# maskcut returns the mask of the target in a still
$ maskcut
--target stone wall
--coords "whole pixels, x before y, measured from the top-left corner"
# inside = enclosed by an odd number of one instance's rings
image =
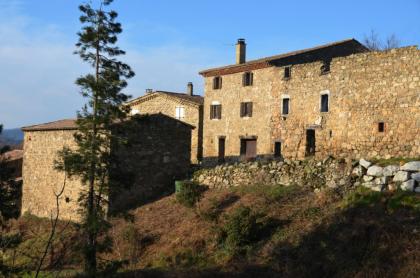
[[[139,114],[152,114],[161,113],[170,117],[175,118],[175,111],[177,106],[182,106],[185,110],[185,116],[182,121],[195,127],[192,132],[191,145],[191,162],[196,163],[201,160],[202,156],[203,125],[202,118],[202,106],[190,103],[183,100],[168,96],[164,94],[154,93],[155,94],[148,99],[141,102],[136,102],[131,105],[131,109],[135,109],[139,111]]]
[[[161,114],[145,116],[137,116],[126,122],[115,126],[112,132],[122,134],[128,138],[124,146],[117,147],[113,142],[111,154],[114,159],[111,166],[110,183],[113,188],[110,193],[110,212],[121,211],[147,202],[150,198],[154,198],[173,189],[173,180],[185,177],[190,166],[191,126]],[[57,158],[57,153],[65,146],[72,148],[77,147],[73,138],[74,130],[51,130],[47,131],[24,131],[23,190],[22,213],[28,212],[41,217],[48,217],[55,212],[55,197],[54,192],[58,192],[64,181],[64,173],[54,169],[54,162]],[[60,202],[60,218],[77,221],[80,219],[78,213],[79,205],[77,201],[81,191],[86,189],[79,179],[75,177],[66,180],[66,187]]]
[[[382,167],[373,164],[363,159],[357,161],[346,159],[335,159],[329,157],[323,160],[317,160],[313,159],[298,161],[300,160],[293,161],[286,159],[283,161],[277,160],[269,161],[247,162],[219,165],[213,168],[207,168],[199,170],[193,174],[193,180],[203,185],[213,188],[221,188],[235,186],[260,185],[276,185],[280,184],[285,186],[296,185],[310,185],[314,191],[316,191],[326,187],[330,188],[358,186],[362,185],[376,191],[395,190],[398,188],[408,191],[414,191],[420,193],[420,161],[414,161],[399,165],[393,165]]]
[[[63,185],[65,177],[64,173],[54,170],[54,162],[57,158],[57,152],[63,149],[64,145],[70,148],[76,147],[73,137],[74,130],[56,130],[54,131],[28,131],[24,132],[24,150],[23,165],[22,214],[29,213],[42,217],[50,217],[51,213],[55,213],[55,197],[54,193],[58,193]],[[83,186],[80,180],[76,178],[72,178],[66,180],[66,187],[63,196],[60,200],[60,214],[63,219],[69,219],[77,221],[79,218],[77,211],[78,205],[77,201]]]
[[[223,85],[221,90],[212,90],[212,77],[205,77],[204,132],[204,157],[209,160],[217,157],[218,137],[226,136],[226,156],[235,158],[239,156],[240,136],[257,135],[257,153],[261,156],[273,155],[274,149],[274,142],[281,142],[282,154],[287,159],[302,159],[305,155],[307,129],[314,129],[316,140],[316,158],[322,158],[328,156],[357,158],[366,157],[417,157],[420,153],[420,78],[420,51],[415,47],[406,47],[382,52],[368,52],[332,59],[329,73],[320,75],[321,62],[298,64],[291,66],[291,79],[283,80],[284,67],[271,67],[254,70],[253,86],[242,86],[242,72],[238,73],[223,75]],[[216,101],[222,103],[222,120],[209,120],[210,105]],[[253,115],[249,118],[240,118],[240,103],[244,101],[253,101]],[[320,112],[320,94],[329,94],[329,112]],[[290,113],[286,116],[282,116],[281,105],[283,97],[290,97]],[[384,122],[385,132],[378,132],[378,122]]]

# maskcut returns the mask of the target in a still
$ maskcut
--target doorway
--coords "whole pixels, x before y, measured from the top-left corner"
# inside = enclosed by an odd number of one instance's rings
[[[243,158],[244,156],[246,160],[251,160],[255,158],[256,158],[257,154],[256,148],[257,144],[257,140],[255,139],[241,139],[240,154]]]
[[[225,162],[225,137],[219,137],[218,144],[218,162],[222,163]]]
[[[281,142],[275,142],[274,145],[274,157],[277,158],[281,157]]]
[[[314,156],[315,154],[316,143],[315,138],[315,130],[313,129],[307,129],[306,132],[306,152],[305,156]]]

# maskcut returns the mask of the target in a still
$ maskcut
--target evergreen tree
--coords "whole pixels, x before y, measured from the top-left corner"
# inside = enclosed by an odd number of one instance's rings
[[[128,65],[116,59],[118,55],[122,55],[126,53],[116,46],[117,35],[122,32],[121,24],[116,22],[117,12],[106,10],[113,0],[101,0],[98,7],[94,7],[89,3],[80,5],[79,9],[81,13],[80,20],[82,28],[78,35],[79,39],[76,45],[77,49],[74,53],[79,55],[81,59],[92,67],[93,73],[78,78],[76,83],[81,89],[81,95],[87,99],[87,103],[78,114],[77,124],[79,129],[74,135],[78,148],[74,150],[65,149],[61,152],[62,162],[56,166],[60,169],[65,171],[69,176],[74,175],[80,177],[86,189],[80,196],[79,200],[81,207],[82,222],[81,226],[85,238],[84,245],[85,272],[90,277],[95,277],[97,270],[97,252],[105,251],[103,246],[98,240],[99,235],[104,234],[108,226],[105,209],[109,188],[108,179],[110,160],[110,147],[111,139],[115,141],[110,131],[112,124],[125,118],[127,111],[123,109],[122,105],[129,97],[120,91],[127,86],[127,79],[133,77],[134,73]]]

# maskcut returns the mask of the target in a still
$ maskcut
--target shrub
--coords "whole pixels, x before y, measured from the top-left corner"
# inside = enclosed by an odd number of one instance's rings
[[[234,253],[242,250],[242,248],[247,246],[258,239],[258,235],[262,227],[260,223],[258,222],[259,216],[255,213],[248,207],[240,206],[229,216],[228,215],[225,225],[221,229],[219,237],[219,240],[223,245],[226,249]]]
[[[417,193],[402,191],[398,191],[389,199],[388,204],[388,208],[392,211],[397,210],[395,209],[403,208],[410,209],[415,211],[420,212],[420,197],[415,194]]]
[[[193,182],[184,182],[181,187],[178,193],[176,193],[176,198],[178,202],[187,207],[194,207],[196,203],[200,200],[204,191],[204,187],[197,184]]]

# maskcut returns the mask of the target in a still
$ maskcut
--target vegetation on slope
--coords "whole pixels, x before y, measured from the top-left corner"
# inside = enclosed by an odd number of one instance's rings
[[[101,259],[125,261],[125,266],[117,276],[122,277],[206,277],[270,277],[274,275],[292,277],[417,277],[420,272],[420,197],[412,193],[403,192],[385,193],[374,192],[361,188],[352,189],[345,192],[338,190],[324,190],[317,194],[305,187],[293,186],[271,186],[257,185],[219,190],[207,190],[193,207],[182,205],[173,195],[134,210],[130,221],[120,218],[112,219],[113,253]],[[68,229],[56,242],[53,256],[63,253],[59,263],[53,257],[48,268],[80,269],[80,257],[70,255],[77,250],[77,236]],[[24,257],[35,252],[37,241],[42,241],[43,236],[30,236],[36,220],[37,230],[48,229],[48,221],[42,228],[41,221],[33,218],[23,218],[14,225],[24,239],[16,252],[20,255],[15,260],[15,264],[26,264]]]

